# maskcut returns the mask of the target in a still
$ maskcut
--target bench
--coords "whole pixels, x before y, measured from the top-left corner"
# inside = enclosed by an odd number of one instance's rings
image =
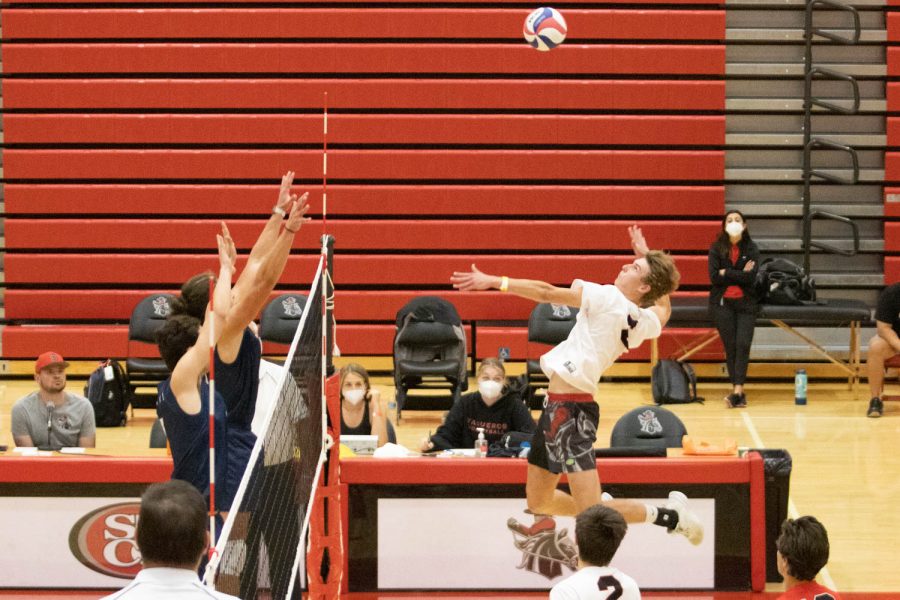
[[[854,389],[860,378],[861,351],[860,329],[863,322],[870,322],[872,318],[871,308],[862,301],[846,299],[826,299],[822,304],[793,306],[761,304],[756,326],[776,326],[801,339],[817,353],[847,373],[849,388]],[[708,314],[708,302],[706,297],[676,297],[673,301],[671,318],[666,328],[704,329],[708,330],[695,337],[671,357],[684,361],[718,339],[718,333]],[[849,357],[846,361],[830,353],[813,339],[797,328],[810,326],[821,327],[848,327],[850,331],[849,348]],[[657,340],[653,340],[651,351],[651,361],[655,364],[659,358]]]

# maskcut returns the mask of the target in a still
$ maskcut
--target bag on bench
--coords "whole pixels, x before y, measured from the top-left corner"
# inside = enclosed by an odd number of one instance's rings
[[[757,276],[756,285],[760,301],[765,303],[777,305],[801,305],[807,303],[815,303],[816,299],[815,281],[808,276],[802,267],[787,259],[781,258],[766,258],[760,265]]]
[[[665,359],[660,361],[653,367],[651,375],[652,389],[654,401],[657,405],[668,404],[680,404],[696,402],[703,403],[705,398],[697,396],[697,382],[695,373],[690,364],[677,360]]]

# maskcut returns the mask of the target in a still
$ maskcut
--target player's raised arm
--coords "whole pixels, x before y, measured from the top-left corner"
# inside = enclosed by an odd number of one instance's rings
[[[495,289],[513,294],[539,302],[558,304],[563,304],[574,307],[581,307],[581,287],[565,288],[559,288],[543,281],[511,278],[504,276],[496,276],[483,273],[472,263],[470,271],[460,272],[454,272],[450,279],[454,288],[463,291],[473,291]]]
[[[219,356],[224,362],[228,363],[234,360],[240,348],[244,330],[264,306],[278,281],[285,267],[295,235],[309,218],[305,216],[309,209],[307,202],[308,193],[299,197],[289,194],[290,201],[287,218],[283,220],[277,215],[270,218],[253,249],[250,258],[235,287],[231,309],[227,316],[218,348]],[[292,178],[291,172],[283,180],[279,196],[280,203]],[[278,234],[271,238],[274,221]],[[262,244],[259,241],[266,237]]]
[[[220,265],[218,278],[213,293],[213,310],[207,305],[206,316],[199,330],[196,341],[179,360],[172,372],[171,387],[179,406],[188,414],[196,414],[200,409],[200,398],[196,382],[209,368],[210,327],[213,327],[213,344],[221,335],[226,316],[230,310],[231,300],[231,283],[235,267],[236,253],[234,243],[226,226],[223,221],[221,234],[217,235],[218,254]]]

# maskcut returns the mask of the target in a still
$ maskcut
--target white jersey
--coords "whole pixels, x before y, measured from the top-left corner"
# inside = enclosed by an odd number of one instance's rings
[[[140,571],[131,583],[118,592],[102,598],[101,600],[156,600],[162,598],[169,600],[240,600],[236,597],[212,590],[201,583],[196,570],[177,568],[158,567],[160,568],[145,568]]]
[[[576,279],[572,285],[572,289],[582,288],[581,305],[574,327],[566,339],[541,357],[541,367],[548,379],[554,372],[572,386],[587,393],[593,394],[601,376],[619,357],[630,349],[638,347],[644,340],[658,337],[663,329],[655,312],[638,306],[626,298],[615,285],[600,285]]]
[[[549,596],[550,600],[641,600],[641,595],[637,584],[631,577],[612,567],[603,567],[589,566],[581,569],[573,575],[557,584],[552,588]]]

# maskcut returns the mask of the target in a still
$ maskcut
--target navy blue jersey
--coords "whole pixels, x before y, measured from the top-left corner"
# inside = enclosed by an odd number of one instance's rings
[[[259,340],[249,330],[245,330],[238,356],[234,362],[229,364],[222,363],[216,353],[215,374],[216,382],[215,403],[216,489],[216,510],[226,511],[230,509],[256,440],[250,428],[254,412],[258,387],[260,348]],[[203,377],[199,384],[201,409],[196,415],[189,415],[182,410],[172,392],[170,378],[159,384],[157,414],[163,421],[172,452],[174,466],[172,478],[184,480],[191,484],[208,499],[209,483],[209,387],[207,378]]]

